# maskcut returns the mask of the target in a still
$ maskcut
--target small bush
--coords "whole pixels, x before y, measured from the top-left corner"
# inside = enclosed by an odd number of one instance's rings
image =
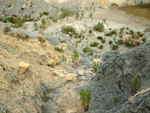
[[[66,62],[67,60],[67,59],[63,54],[62,56],[62,61]]]
[[[103,45],[101,45],[100,44],[99,49],[103,49]]]
[[[143,37],[145,35],[143,33],[139,32],[137,32],[137,34],[139,37]]]
[[[79,55],[78,51],[74,51],[71,55],[72,60],[73,62],[79,59]]]
[[[119,5],[118,4],[113,2],[111,5],[111,7],[115,7]]]
[[[130,46],[130,42],[129,41],[125,41],[125,45],[128,46]]]
[[[10,32],[11,30],[11,28],[6,26],[4,29],[4,33]]]
[[[112,29],[111,34],[117,34],[117,33],[114,29],[113,31]]]
[[[75,18],[78,20],[80,15],[78,10],[77,12],[76,10],[75,14]]]
[[[134,34],[134,31],[132,30],[130,30],[130,34]]]
[[[142,38],[143,43],[146,43],[146,38]]]
[[[105,43],[107,41],[103,39],[103,40],[100,41],[103,43]]]
[[[111,40],[110,39],[109,44],[112,44],[114,42]]]
[[[62,11],[60,15],[59,16],[60,19],[64,19],[66,17],[71,16],[75,13],[74,12],[68,9],[62,9]]]
[[[91,99],[91,90],[89,90],[85,91],[85,90],[81,88],[80,92],[80,96],[81,104],[83,107],[85,112],[87,112],[89,109],[89,105],[91,102],[90,103]]]
[[[103,37],[102,36],[98,36],[97,39],[102,40],[103,40]]]
[[[131,92],[133,96],[135,93],[137,93],[138,89],[139,91],[140,85],[140,77],[138,73],[137,74],[135,78],[131,84]]]
[[[44,43],[46,40],[44,36],[39,36],[38,39],[40,43]]]
[[[119,101],[118,97],[114,97],[114,104],[117,104]]]
[[[92,33],[92,30],[89,30],[89,33]]]
[[[84,54],[85,53],[90,49],[89,47],[85,47],[83,50]]]
[[[56,16],[52,16],[51,18],[53,22],[57,22],[58,20]]]
[[[119,39],[118,42],[119,44],[123,44],[125,42],[121,39]]]
[[[98,62],[94,62],[93,67],[94,72],[96,73],[98,68],[98,64],[99,66]]]
[[[116,50],[118,47],[118,45],[113,45],[112,48],[112,50]]]
[[[105,36],[112,36],[111,32],[107,33],[106,32]]]
[[[55,47],[55,50],[62,53],[65,51],[61,48],[57,47]]]
[[[94,17],[93,16],[92,12],[90,12],[89,17],[90,18]]]
[[[98,22],[95,26],[94,24],[94,30],[101,32],[105,31],[104,30],[104,26],[103,23]]]
[[[93,43],[89,45],[92,47],[97,47],[99,44],[100,43],[94,42]]]
[[[76,32],[75,28],[74,28],[71,26],[64,26],[66,25],[62,26],[61,30],[62,29],[61,31],[66,34],[72,33],[75,34]]]
[[[44,12],[41,14],[46,15],[50,14],[48,13],[50,12]]]

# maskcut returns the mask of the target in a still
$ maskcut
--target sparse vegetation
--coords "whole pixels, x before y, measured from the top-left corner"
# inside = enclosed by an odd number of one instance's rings
[[[79,11],[76,11],[75,13],[75,17],[78,21],[80,15]]]
[[[119,44],[123,44],[124,42],[124,40],[123,39],[119,39],[118,42]]]
[[[55,47],[55,50],[61,53],[63,53],[65,51],[61,48],[57,47]]]
[[[94,42],[93,43],[89,45],[92,47],[97,47],[99,44],[100,43]]]
[[[94,62],[93,65],[93,69],[96,74],[98,67],[99,63],[98,62]]]
[[[71,26],[64,26],[66,25],[62,26],[61,30],[63,33],[68,34],[70,33],[75,34],[76,32],[75,28],[74,28]]]
[[[48,13],[50,12],[44,12],[41,14],[46,15],[50,14]]]
[[[119,5],[118,4],[113,2],[111,5],[111,7],[115,7]]]
[[[74,15],[74,12],[68,9],[62,9],[62,11],[60,15],[59,16],[60,19],[64,19],[66,17]]]
[[[92,30],[89,30],[89,33],[92,33]]]
[[[103,45],[101,45],[100,44],[99,49],[103,49]]]
[[[116,50],[118,47],[118,45],[114,45],[113,43],[112,48],[112,50]]]
[[[119,101],[118,97],[114,97],[114,104],[117,104]]]
[[[83,52],[86,53],[90,48],[89,47],[85,47],[84,49],[83,47]]]
[[[91,90],[89,90],[85,91],[85,90],[81,88],[80,92],[80,96],[81,104],[83,107],[85,112],[87,112],[89,109],[89,105],[91,102],[90,103],[91,99]]]
[[[92,12],[90,12],[89,17],[90,18],[94,17],[93,16]]]
[[[47,22],[46,22],[45,18],[42,18],[40,28],[44,30],[45,30],[47,26],[46,25]]]
[[[6,26],[4,29],[4,33],[7,33],[11,31],[11,28]]]
[[[67,59],[63,54],[62,56],[62,61],[66,62],[67,60]]]
[[[102,40],[103,40],[103,37],[102,36],[98,36],[97,39]]]
[[[72,62],[74,62],[79,59],[79,55],[78,51],[75,51],[71,54]]]
[[[135,78],[131,84],[131,92],[133,96],[139,89],[140,87],[140,77],[138,72]]]
[[[114,42],[111,40],[110,39],[109,44],[112,44]]]
[[[105,31],[104,30],[104,26],[103,23],[98,22],[95,26],[94,24],[94,30],[101,32]]]

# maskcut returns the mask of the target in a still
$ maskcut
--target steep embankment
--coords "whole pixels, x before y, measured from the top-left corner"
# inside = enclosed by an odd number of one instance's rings
[[[150,58],[149,60],[150,54],[150,43],[148,43],[141,46],[137,47],[122,54],[120,54],[115,57],[111,58],[107,61],[100,64],[96,76],[93,81],[89,84],[89,88],[92,88],[92,96],[91,113],[122,113],[126,112],[131,113],[139,113],[143,112],[144,113],[148,113],[150,110],[150,101],[148,101],[150,98],[150,90],[146,88],[150,88]],[[135,94],[136,94],[136,95],[128,100],[128,98]],[[137,92],[141,90],[144,90],[137,94],[136,93]]]

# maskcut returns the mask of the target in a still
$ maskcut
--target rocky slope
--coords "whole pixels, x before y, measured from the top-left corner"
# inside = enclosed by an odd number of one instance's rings
[[[0,18],[0,95],[0,113],[80,113],[84,113],[81,103],[79,94],[81,87],[88,89],[92,88],[92,101],[89,112],[94,113],[116,113],[133,112],[138,113],[136,111],[148,113],[149,111],[149,85],[150,81],[149,76],[149,66],[150,62],[149,57],[150,56],[149,51],[150,43],[143,44],[150,41],[149,21],[126,14],[114,8],[110,9],[103,9],[111,6],[112,3],[117,3],[118,5],[133,4],[133,1],[125,0],[94,0],[94,4],[92,0],[10,0],[0,0],[0,10],[2,21]],[[67,34],[62,31],[62,26],[70,26],[77,32],[74,34]],[[104,24],[104,32],[99,32],[94,30],[94,26],[99,22]],[[75,14],[73,15],[68,15],[63,18],[59,18],[59,16],[70,12]],[[95,73],[94,63],[100,64],[96,75]],[[98,42],[96,47],[91,46],[92,42]],[[141,46],[130,50],[133,47],[141,44]],[[117,46],[116,50],[112,50],[113,45]],[[5,19],[6,17],[10,17],[12,16],[14,20],[11,20],[12,18]],[[60,8],[68,8],[69,10],[63,10]],[[58,17],[57,21],[51,17]],[[119,43],[119,39],[123,41],[123,43]],[[105,35],[114,32],[109,36]],[[21,19],[17,17],[17,16],[23,17]],[[103,49],[99,47],[103,45]],[[101,36],[104,40],[100,39]]]
[[[148,113],[150,110],[150,103],[149,99],[150,99],[149,93],[150,95],[150,90],[146,88],[150,88],[150,62],[149,58],[150,54],[150,44],[148,43],[141,46],[128,51],[122,54],[120,54],[112,58],[111,58],[107,61],[100,64],[96,76],[89,85],[88,87],[92,89],[92,94],[93,98],[91,106],[91,113],[113,113],[111,112],[120,113]],[[136,95],[132,97],[131,98],[132,95]]]

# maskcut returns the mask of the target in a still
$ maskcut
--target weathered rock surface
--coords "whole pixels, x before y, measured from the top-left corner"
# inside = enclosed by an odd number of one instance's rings
[[[122,54],[119,54],[100,64],[96,76],[92,82],[87,86],[92,89],[92,103],[90,107],[91,111],[91,113],[114,113],[118,112],[119,113],[123,113],[127,111],[127,113],[148,113],[149,110],[150,112],[149,103],[149,99],[148,95],[150,94],[148,90],[147,93],[136,95],[132,100],[128,101],[128,98],[133,95],[134,95],[132,91],[131,85],[135,79],[137,75],[138,72],[139,74],[139,81],[140,87],[136,90],[139,91],[150,87],[150,58],[149,60],[150,54],[150,43],[147,43],[143,45],[130,50]],[[117,98],[117,102],[115,102],[115,98]],[[120,112],[119,109],[124,109]],[[141,111],[144,110],[145,112]]]

